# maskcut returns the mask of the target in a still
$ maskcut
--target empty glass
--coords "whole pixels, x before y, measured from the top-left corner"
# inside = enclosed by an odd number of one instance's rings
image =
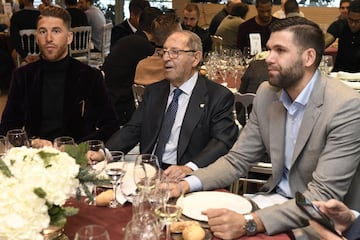
[[[54,139],[54,144],[53,142],[54,148],[55,148],[59,150],[60,151],[64,151],[66,146],[69,145],[75,145],[75,142],[73,138],[68,136],[60,136],[62,137],[58,137]]]
[[[12,147],[19,147],[23,146],[30,147],[30,144],[26,131],[22,129],[14,129],[7,132],[7,149],[11,148]]]
[[[133,215],[133,217],[131,221],[126,225],[125,232],[125,240],[159,240],[160,238],[160,230],[159,226],[158,221],[155,215],[149,212],[143,212],[145,213],[140,213]]]
[[[322,59],[319,65],[319,69],[324,75],[328,75],[332,70],[334,65],[333,61],[333,57],[330,55],[324,55],[323,54]]]
[[[134,171],[134,181],[137,187],[138,192],[145,188],[145,186],[151,189],[155,187],[156,180],[159,178],[160,173],[160,169],[157,156],[156,156],[152,154],[139,154],[135,162]]]
[[[110,240],[109,234],[107,230],[102,226],[98,225],[87,225],[83,227],[82,227],[76,232],[74,240]]]

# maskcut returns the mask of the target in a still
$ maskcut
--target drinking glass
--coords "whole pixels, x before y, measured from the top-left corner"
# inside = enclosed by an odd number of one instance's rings
[[[133,215],[132,220],[127,223],[125,230],[125,240],[159,240],[160,238],[160,230],[157,218],[154,214],[149,212],[144,212],[146,213],[138,213]]]
[[[156,156],[152,154],[139,154],[135,162],[134,169],[134,174],[133,174],[135,185],[136,183],[137,191],[139,192],[146,188],[151,189],[155,187],[156,180],[159,178],[160,174],[160,169],[157,156]]]
[[[106,154],[105,147],[103,141],[99,140],[89,140],[85,142],[87,146],[87,157],[90,165],[95,174],[99,174],[105,169],[107,161],[106,160]]]
[[[327,75],[332,71],[334,63],[333,62],[333,57],[330,55],[323,55],[322,58],[320,65],[320,71],[324,72],[322,73],[326,75]]]
[[[109,234],[107,230],[102,226],[98,225],[87,225],[82,227],[76,232],[74,240],[110,240]]]
[[[111,181],[112,186],[114,195],[112,200],[110,201],[109,206],[111,208],[116,208],[123,205],[118,202],[116,198],[117,194],[117,186],[120,182],[121,185],[121,180],[124,175],[125,175],[126,171],[126,166],[127,166],[124,160],[124,153],[120,151],[111,151],[110,154],[109,161],[106,168],[105,172],[109,177]]]
[[[68,136],[60,136],[62,137],[58,137],[54,139],[54,144],[53,142],[54,148],[55,148],[59,150],[60,151],[64,151],[66,146],[69,145],[75,145],[75,142],[73,138]]]
[[[251,53],[251,48],[249,47],[244,47],[243,51],[243,55],[244,59],[246,65],[248,66],[253,59],[253,57],[256,55]]]
[[[30,147],[30,144],[26,131],[22,129],[14,129],[7,132],[7,149],[11,148],[12,147],[19,147],[23,146]]]
[[[166,189],[167,193],[171,191],[171,186],[175,184],[176,186],[177,184],[180,191],[180,196],[176,202],[175,199],[169,199],[168,201],[164,201],[162,205],[161,203],[155,210],[155,213],[165,226],[166,230],[166,240],[170,240],[171,238],[170,226],[173,222],[177,222],[179,219],[182,213],[183,207],[183,191],[179,182],[168,178],[164,178],[162,181],[162,186]]]

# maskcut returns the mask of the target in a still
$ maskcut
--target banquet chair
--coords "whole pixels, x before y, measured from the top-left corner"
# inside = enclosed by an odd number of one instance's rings
[[[78,27],[70,28],[73,33],[73,40],[71,44],[69,46],[69,55],[82,62],[88,64],[90,59],[91,39],[91,26],[82,26]]]
[[[135,103],[135,106],[137,109],[139,105],[142,101],[142,97],[144,93],[145,89],[145,86],[144,85],[136,84],[135,83],[132,85],[132,89]]]
[[[28,56],[31,55],[35,56],[40,54],[40,51],[38,46],[36,42],[35,33],[36,35],[36,29],[24,29],[19,31],[20,36],[21,44],[22,49],[26,51]],[[21,61],[23,60],[19,54],[17,54],[17,66],[19,66],[21,65]]]
[[[218,52],[219,54],[222,50],[222,46],[223,38],[220,36],[215,35],[211,35],[212,45],[212,50]]]
[[[110,53],[111,35],[112,27],[113,27],[112,23],[106,23],[103,27],[102,31],[101,46],[100,52],[91,52],[91,58],[90,56],[91,62],[93,62],[97,65],[102,65],[104,62],[106,56]]]
[[[242,183],[242,194],[248,193],[248,184],[251,183],[259,185],[263,185],[272,174],[272,168],[271,163],[259,162],[258,164],[251,168],[246,176],[238,179],[230,187],[230,191],[237,194],[239,193],[240,186]],[[234,104],[234,109],[233,111],[235,123],[238,118],[238,114],[236,110],[236,105],[241,104],[244,112],[245,124],[249,119],[249,108],[252,104],[256,94],[252,93],[246,93],[242,94],[236,91],[234,94],[235,99]]]

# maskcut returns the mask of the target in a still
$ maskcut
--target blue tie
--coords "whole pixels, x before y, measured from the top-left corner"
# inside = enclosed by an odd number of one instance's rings
[[[165,146],[169,139],[171,132],[172,127],[174,123],[176,115],[178,108],[178,100],[179,96],[183,93],[183,91],[177,88],[173,91],[173,98],[165,114],[160,132],[159,134],[158,141],[155,153],[159,160],[159,163],[162,164],[162,158],[165,150]]]

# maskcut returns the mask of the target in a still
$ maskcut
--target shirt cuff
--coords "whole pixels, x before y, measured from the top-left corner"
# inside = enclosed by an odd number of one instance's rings
[[[355,210],[351,210],[355,217],[355,219],[359,217],[360,215],[360,213]]]
[[[202,189],[202,184],[199,178],[195,176],[191,175],[193,176],[189,176],[185,178],[184,177],[184,181],[185,181],[189,184],[190,190],[190,192],[201,191]]]
[[[196,164],[192,162],[189,162],[184,165],[190,168],[194,171],[198,170],[199,168]]]

